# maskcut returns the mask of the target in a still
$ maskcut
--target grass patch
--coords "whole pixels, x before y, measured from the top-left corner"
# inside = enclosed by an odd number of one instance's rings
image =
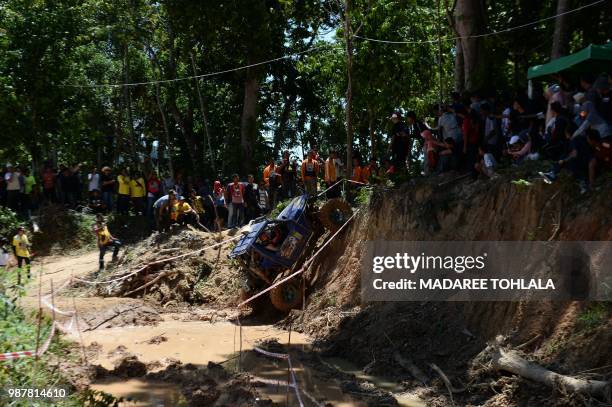
[[[586,329],[593,329],[599,326],[607,320],[609,316],[610,312],[607,306],[603,303],[591,303],[577,318],[582,327]]]

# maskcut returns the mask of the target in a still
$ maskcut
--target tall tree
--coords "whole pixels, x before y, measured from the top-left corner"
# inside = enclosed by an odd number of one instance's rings
[[[463,85],[459,90],[474,91],[482,89],[486,82],[486,65],[484,43],[483,39],[475,36],[483,33],[485,28],[485,7],[484,0],[456,0],[453,16],[454,20],[454,27],[460,39],[461,52],[463,64]]]
[[[566,13],[570,8],[571,4],[571,0],[557,0],[557,16],[555,19],[555,24],[551,54],[551,59],[556,59],[566,54],[568,47],[569,30],[568,21],[568,17]]]

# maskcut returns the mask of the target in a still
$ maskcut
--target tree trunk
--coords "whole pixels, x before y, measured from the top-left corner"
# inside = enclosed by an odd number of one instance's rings
[[[473,36],[483,33],[485,18],[482,5],[482,0],[458,0],[454,12],[454,25],[460,37],[463,60],[463,64],[464,86],[465,90],[473,92],[482,88],[486,82],[486,66],[484,44],[482,38],[474,38]]]
[[[204,105],[204,102],[199,83],[199,78],[197,78],[197,70],[193,53],[190,53],[191,60],[194,73],[196,77],[194,79],[196,86],[199,102],[201,112],[203,120],[205,132],[209,153],[209,158],[212,170],[216,173],[215,159],[212,150],[207,117]]]
[[[170,134],[168,126],[165,112],[161,103],[160,91],[160,87],[159,83],[156,83],[156,101],[162,120],[164,130],[165,140],[166,149],[168,154],[168,160],[169,170],[172,177],[174,180],[174,167],[172,157],[172,150],[170,138]],[[158,151],[158,155],[161,155],[161,151]]]
[[[461,93],[465,91],[464,85],[465,81],[464,70],[463,51],[462,49],[461,40],[457,38],[456,43],[456,50],[454,68],[454,73],[455,91]]]
[[[137,145],[136,135],[134,129],[134,124],[132,108],[131,94],[131,90],[129,86],[124,86],[124,96],[126,104],[126,109],[129,133],[129,141],[131,154],[133,163],[139,168],[140,166],[140,161],[137,155],[137,150],[136,143]],[[130,82],[129,69],[130,69],[129,60],[129,54],[128,56],[129,49],[126,43],[124,50],[124,70],[125,82],[126,84]]]
[[[176,100],[169,101],[168,107],[173,117],[180,129],[184,139],[192,163],[192,167],[196,173],[200,166],[200,161],[195,136],[194,137],[192,122],[185,119],[181,114],[176,104]]]
[[[568,11],[571,5],[571,0],[558,0],[557,5],[557,16],[555,19],[555,24],[551,54],[551,59],[555,59],[565,55],[567,51],[569,29],[568,24],[568,15],[559,15]]]
[[[377,143],[375,131],[374,126],[375,119],[375,115],[370,107],[368,110],[368,127],[370,142],[370,159],[377,159]]]
[[[353,36],[351,24],[351,0],[345,0],[345,10],[344,33],[346,46],[347,62],[347,80],[346,103],[346,120],[347,142],[346,167],[347,168],[346,177],[350,178],[352,173],[353,139],[352,105],[353,103],[352,83],[353,67]]]
[[[254,151],[253,147],[256,140],[256,115],[259,83],[253,68],[247,68],[246,77],[244,87],[244,101],[241,122],[241,137],[240,142],[242,154],[241,161],[241,170],[243,174],[247,174],[253,170],[253,155]],[[249,57],[249,65],[253,63]]]
[[[612,383],[601,381],[576,378],[559,374],[549,370],[541,366],[523,359],[516,351],[510,350],[507,351],[500,348],[495,348],[492,352],[492,364],[496,369],[510,372],[531,380],[545,384],[550,387],[560,386],[570,392],[575,392],[588,394],[601,397],[609,401],[611,397]]]
[[[293,105],[297,98],[297,94],[293,93],[287,97],[284,102],[283,110],[279,119],[279,123],[274,135],[274,141],[273,152],[274,156],[278,156],[280,152],[282,143],[285,138],[285,134],[287,129],[290,116]]]

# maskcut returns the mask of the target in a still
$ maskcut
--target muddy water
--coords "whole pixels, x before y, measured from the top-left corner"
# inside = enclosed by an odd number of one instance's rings
[[[91,361],[112,370],[113,362],[122,354],[116,350],[121,346],[124,352],[137,355],[140,360],[146,363],[170,358],[198,365],[205,365],[210,361],[217,363],[224,362],[227,369],[238,368],[238,354],[242,337],[242,356],[239,368],[259,378],[284,383],[288,378],[287,361],[266,357],[251,351],[259,340],[276,338],[283,346],[289,342],[289,333],[267,325],[243,326],[242,333],[239,328],[228,322],[212,323],[196,321],[180,321],[168,315],[156,326],[134,326],[103,329],[82,333],[85,346],[95,342],[102,347],[96,359]],[[125,381],[97,382],[92,387],[126,399],[125,406],[174,406],[183,403],[179,389],[167,384],[152,383],[137,379]],[[318,399],[324,399],[335,406],[347,407],[364,405],[340,390],[340,383],[304,366],[298,361],[294,361],[294,368],[298,384],[304,393],[305,403],[311,405],[306,394]],[[287,394],[286,386],[271,384],[259,389],[263,396],[281,404],[296,405],[294,393]],[[294,331],[291,335],[291,349],[308,350],[309,338]],[[359,370],[346,361],[336,359],[326,362],[348,373],[361,374]],[[363,378],[386,390],[396,393],[400,390],[393,384],[368,376]],[[412,407],[424,405],[415,398],[396,395],[400,405]],[[150,338],[162,336],[166,339],[155,344],[149,343]]]

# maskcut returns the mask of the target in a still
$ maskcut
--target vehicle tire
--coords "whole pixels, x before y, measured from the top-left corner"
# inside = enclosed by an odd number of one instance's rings
[[[296,309],[300,307],[302,302],[302,291],[299,283],[288,282],[274,288],[270,292],[270,299],[273,306],[277,309],[283,312],[288,312],[292,309]]]
[[[328,230],[332,232],[336,231],[351,217],[353,212],[351,206],[344,200],[340,198],[335,198],[329,200],[324,204],[319,213],[319,218],[323,226]]]

